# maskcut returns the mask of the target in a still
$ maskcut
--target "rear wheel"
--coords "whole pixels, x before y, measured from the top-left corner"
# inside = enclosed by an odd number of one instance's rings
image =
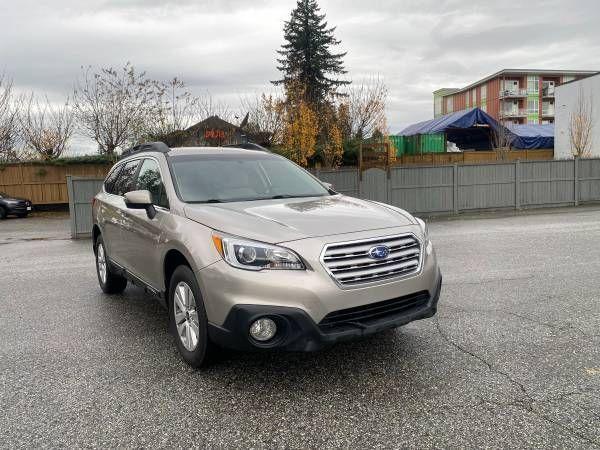
[[[96,258],[96,265],[98,280],[101,288],[104,293],[111,294],[115,294],[123,292],[127,285],[127,280],[123,277],[113,272],[110,267],[107,256],[102,236],[97,237],[95,252]]]
[[[4,207],[0,206],[0,220],[6,219],[7,213]]]
[[[170,328],[174,334],[176,345],[184,360],[193,367],[197,368],[206,365],[213,350],[213,346],[208,337],[208,322],[204,305],[200,291],[194,274],[188,266],[179,266],[172,275],[169,288],[169,312]]]

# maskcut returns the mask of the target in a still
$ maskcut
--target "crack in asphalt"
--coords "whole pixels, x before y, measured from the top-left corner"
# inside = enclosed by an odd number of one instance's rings
[[[486,404],[495,405],[501,407],[512,406],[520,408],[551,424],[560,428],[573,436],[585,441],[600,448],[600,442],[570,427],[563,424],[544,414],[535,407],[534,403],[542,404],[548,403],[548,399],[538,400],[534,399],[522,383],[507,373],[494,367],[494,365],[478,354],[468,349],[452,339],[448,334],[443,331],[438,316],[434,316],[434,320],[438,333],[446,343],[460,351],[460,352],[473,358],[486,366],[490,372],[500,375],[506,379],[510,384],[518,389],[523,394],[524,398],[517,398],[510,402],[503,403],[480,397]],[[574,395],[574,393],[568,393]]]

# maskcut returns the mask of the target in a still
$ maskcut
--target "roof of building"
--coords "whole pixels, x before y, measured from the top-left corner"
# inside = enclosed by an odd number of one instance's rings
[[[440,95],[442,96],[451,94],[456,92],[460,90],[460,88],[441,88],[433,92],[434,95]]]
[[[578,82],[582,81],[584,79],[592,78],[600,76],[600,72],[598,72],[581,79],[576,79],[563,83],[559,84],[561,85],[556,86],[556,89],[558,89],[562,87],[563,86]]]
[[[503,69],[499,71],[483,78],[462,88],[442,88],[435,91],[432,93],[444,96],[466,91],[480,84],[500,76],[507,75],[525,75],[529,74],[550,75],[597,75],[600,71],[594,70],[559,70],[525,69]],[[447,89],[451,92],[446,93],[439,92]]]

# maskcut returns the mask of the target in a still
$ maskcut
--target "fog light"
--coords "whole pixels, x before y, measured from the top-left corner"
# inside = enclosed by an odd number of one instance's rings
[[[264,317],[259,319],[252,323],[250,330],[250,335],[255,339],[262,342],[267,341],[274,337],[277,331],[277,327],[275,323],[272,319]]]

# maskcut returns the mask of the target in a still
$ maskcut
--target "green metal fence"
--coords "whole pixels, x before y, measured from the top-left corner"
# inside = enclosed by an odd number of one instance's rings
[[[405,155],[414,155],[428,153],[444,153],[446,150],[446,138],[444,133],[438,133],[434,134],[427,134],[408,136],[389,136],[390,141],[392,142],[396,149],[396,158]]]

